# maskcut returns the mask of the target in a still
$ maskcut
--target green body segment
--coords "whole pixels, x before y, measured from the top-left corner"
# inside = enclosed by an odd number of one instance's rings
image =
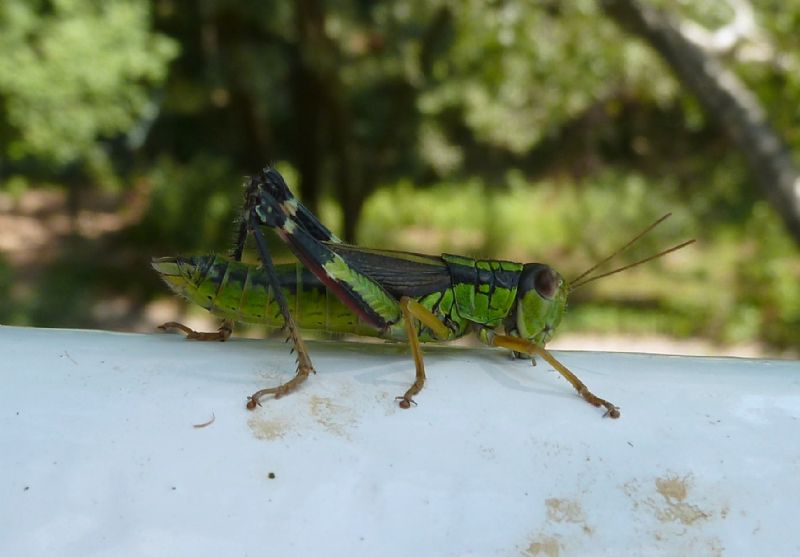
[[[534,289],[520,290],[518,286],[526,265],[507,261],[478,260],[462,256],[443,254],[442,259],[449,272],[449,286],[430,290],[412,297],[447,327],[448,334],[445,338],[437,337],[431,329],[421,323],[416,323],[420,342],[447,341],[462,337],[473,330],[488,330],[503,327],[508,334],[523,337],[543,347],[561,320],[566,302],[567,287],[556,274],[558,287],[550,298],[544,298]],[[285,325],[264,268],[215,255],[157,258],[152,265],[174,292],[208,310],[220,319],[264,325],[276,329]],[[339,271],[353,274],[347,282],[387,318],[388,326],[379,329],[359,318],[309,270],[298,263],[276,265],[276,272],[295,322],[301,329],[376,337],[404,341],[407,335],[399,301],[364,275],[346,266]]]
[[[442,259],[447,263],[454,281],[453,288],[458,313],[465,319],[493,328],[499,326],[509,313],[516,298],[518,277],[523,268],[522,264],[513,262],[496,260],[478,260],[460,255],[443,254]]]
[[[153,266],[175,293],[206,309],[219,318],[240,322],[265,325],[270,328],[280,329],[285,325],[265,272],[259,267],[212,255],[208,256],[165,258],[154,260]],[[316,277],[299,264],[276,265],[276,271],[296,323],[303,329],[355,334],[365,336],[380,336],[380,332],[360,320],[335,296],[328,292]]]
[[[284,327],[283,319],[263,268],[217,256],[205,256],[164,258],[153,260],[153,266],[175,293],[206,309],[219,318],[240,322],[265,325],[269,328],[278,329]],[[295,321],[301,329],[384,338],[405,341],[407,337],[398,303],[396,321],[384,330],[377,329],[357,317],[339,298],[334,295],[309,271],[299,263],[276,265],[276,271]],[[449,288],[417,298],[419,302],[449,326],[450,334],[446,339],[439,338],[424,324],[418,327],[420,341],[426,342],[456,339],[467,333],[469,321],[462,319],[457,312],[453,290]]]
[[[397,300],[393,298],[379,285],[354,269],[339,255],[335,254],[333,259],[322,265],[326,273],[337,280],[349,285],[356,294],[383,320],[388,323],[394,323],[402,318],[402,313]]]

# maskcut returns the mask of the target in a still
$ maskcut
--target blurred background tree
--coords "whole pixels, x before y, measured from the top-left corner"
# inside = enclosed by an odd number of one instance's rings
[[[277,164],[302,199],[348,240],[384,247],[546,261],[568,277],[576,275],[669,209],[676,215],[631,255],[643,255],[694,235],[698,246],[576,292],[564,329],[570,332],[699,338],[770,354],[800,348],[800,208],[796,154],[800,149],[800,4],[741,0],[681,2],[666,0],[487,1],[360,0],[275,2],[248,0],[6,0],[0,7],[0,319],[2,323],[146,330],[179,311],[148,267],[149,256],[227,249],[240,199],[242,177],[269,163]]]

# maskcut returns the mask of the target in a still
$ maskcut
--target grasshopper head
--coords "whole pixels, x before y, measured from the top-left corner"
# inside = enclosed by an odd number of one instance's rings
[[[569,292],[598,279],[621,272],[666,255],[693,243],[696,240],[689,240],[645,258],[610,271],[592,275],[594,271],[628,248],[672,214],[668,213],[653,223],[623,246],[582,273],[568,284],[557,272],[547,265],[538,263],[525,264],[519,277],[516,299],[516,306],[504,323],[507,332],[525,339],[543,347],[550,338],[559,324],[564,313]]]
[[[566,305],[569,288],[565,280],[557,272],[547,265],[539,263],[530,263],[524,265],[519,281],[516,299],[515,320],[507,325],[521,337],[542,346],[548,341],[561,321]]]

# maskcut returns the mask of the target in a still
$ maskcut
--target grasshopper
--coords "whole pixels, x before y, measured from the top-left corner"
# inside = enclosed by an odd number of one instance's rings
[[[248,322],[286,329],[297,356],[296,376],[279,386],[263,389],[248,397],[247,407],[253,409],[268,395],[279,397],[297,389],[315,371],[300,333],[301,328],[379,337],[409,342],[415,365],[415,381],[402,396],[397,397],[402,408],[410,408],[426,379],[420,342],[450,341],[474,332],[486,345],[510,349],[516,355],[540,356],[558,371],[590,405],[605,408],[605,416],[620,417],[619,407],[593,394],[579,378],[544,349],[563,317],[569,292],[587,283],[670,253],[693,242],[693,239],[621,268],[589,277],[592,272],[632,244],[670,215],[662,217],[615,252],[569,283],[549,265],[473,258],[449,254],[436,256],[410,252],[366,248],[343,243],[292,195],[282,176],[269,166],[245,183],[245,201],[235,243],[230,258],[214,255],[155,258],[151,264],[174,292],[205,308],[223,320],[218,332],[197,332],[177,322],[164,323],[160,328],[182,330],[190,339],[227,341],[235,322]],[[272,228],[298,258],[298,264],[274,265],[262,232],[262,227]],[[245,241],[252,233],[262,266],[242,262]]]

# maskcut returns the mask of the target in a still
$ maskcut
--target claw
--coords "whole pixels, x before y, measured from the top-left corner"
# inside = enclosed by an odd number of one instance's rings
[[[412,405],[417,406],[417,404],[412,398],[405,396],[397,396],[394,400],[400,400],[399,406],[404,409],[409,409]]]

